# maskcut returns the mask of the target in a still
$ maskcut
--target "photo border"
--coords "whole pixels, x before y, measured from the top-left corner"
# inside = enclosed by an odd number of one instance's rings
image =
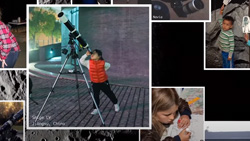
[[[250,68],[207,68],[206,65],[206,26],[207,22],[204,22],[204,48],[203,46],[204,51],[202,52],[204,52],[203,57],[203,70],[206,70],[204,71],[209,70],[219,70],[226,71],[224,70],[228,71],[243,70],[250,70]],[[212,15],[210,14],[210,20],[212,17]],[[210,13],[211,13],[212,12],[210,8]],[[210,0],[210,4],[211,6],[211,2]]]
[[[233,122],[239,125],[237,126],[240,127],[241,127],[240,124],[242,125],[247,123],[249,126],[250,124],[250,121],[206,121],[204,125],[205,125],[206,128],[211,125],[206,125],[208,124],[212,124],[210,123],[216,124],[220,122],[221,123],[228,123],[226,124],[231,126],[231,128],[233,128],[235,127],[230,125],[232,124],[229,124]],[[245,131],[241,130],[243,131],[217,131],[215,130],[209,132],[214,132],[218,133],[225,132],[227,133],[232,132],[249,132],[250,134],[250,126],[248,127],[248,131],[244,130]],[[247,138],[244,136],[238,136],[238,138],[234,137],[236,138],[232,138],[232,140],[237,140],[241,141],[239,140],[245,141],[250,139],[250,136],[247,136]],[[225,139],[227,138],[223,139],[219,139],[205,138],[207,140],[222,140],[220,141],[227,140],[231,140],[229,139]],[[240,137],[242,138],[239,138]]]
[[[26,139],[25,136],[26,138],[26,131],[25,133],[26,129],[26,117],[25,119],[26,115],[26,105],[25,100],[0,100],[0,104],[2,102],[22,102],[23,104],[23,141],[27,140]]]
[[[152,20],[154,22],[167,22],[165,23],[171,22],[169,23],[176,22],[181,22],[186,23],[193,22],[191,23],[200,22],[205,24],[207,22],[211,22],[211,0],[209,0],[209,19],[207,20],[198,20],[200,19],[194,20],[195,19],[191,20]],[[152,15],[151,18],[152,19]]]
[[[152,120],[151,117],[151,86],[152,88],[151,79],[151,53],[152,33],[152,21],[151,19],[152,15],[151,8],[151,4],[137,5],[139,4],[129,5],[122,5],[118,4],[114,5],[96,5],[91,4],[87,5],[64,5],[66,4],[58,5],[41,5],[27,4],[26,7],[26,17],[29,21],[29,9],[31,7],[80,7],[87,7],[85,8],[94,7],[98,7],[102,8],[104,7],[108,8],[112,7],[131,8],[135,7],[136,8],[142,7],[144,8],[148,8],[149,16],[149,25],[148,23],[149,29],[149,74],[149,119],[149,127],[30,127],[29,124],[29,96],[26,97],[27,103],[27,123],[26,121],[27,126],[27,130],[40,130],[51,129],[56,130],[65,129],[69,130],[88,129],[95,129],[100,130],[104,129],[121,130],[138,130],[138,132],[140,132],[139,129],[150,129],[152,128],[151,121]],[[27,22],[27,30],[26,34],[27,40],[26,45],[27,49],[27,56],[29,55],[29,22],[28,20]],[[27,84],[29,84],[29,68],[27,71]],[[27,63],[28,61],[27,66],[29,66],[29,57],[27,57]],[[27,94],[29,94],[29,90],[27,86]]]
[[[163,87],[165,86],[158,86],[160,87],[156,86],[154,87],[153,87],[150,89],[155,88],[202,88],[203,90],[203,138],[204,136],[203,140],[205,141],[205,121],[206,123],[205,118],[205,113],[206,115],[205,110],[205,86],[169,86]]]

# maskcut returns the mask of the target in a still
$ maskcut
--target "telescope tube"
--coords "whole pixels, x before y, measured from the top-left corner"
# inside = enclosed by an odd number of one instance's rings
[[[59,19],[60,17],[61,22],[65,24],[65,26],[69,29],[70,33],[72,33],[74,36],[78,41],[83,48],[89,50],[87,51],[91,52],[90,48],[89,48],[87,43],[86,42],[81,36],[81,35],[72,24],[64,14],[65,13],[61,12],[58,14]]]
[[[200,0],[192,0],[192,2],[190,2],[183,6],[183,10],[186,14],[190,14],[195,12],[199,10],[204,8],[204,3]]]
[[[0,134],[4,131],[5,131],[9,129],[18,121],[23,117],[23,109],[19,111],[12,117],[6,122],[1,126],[0,130]]]

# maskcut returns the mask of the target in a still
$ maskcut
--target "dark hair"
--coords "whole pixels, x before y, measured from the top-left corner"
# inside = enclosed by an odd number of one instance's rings
[[[96,49],[91,52],[95,52],[99,55],[97,56],[100,56],[100,60],[104,60],[102,56],[102,51],[97,49]]]
[[[229,16],[226,16],[222,19],[225,20],[230,21],[232,25],[234,24],[234,20],[233,17]]]

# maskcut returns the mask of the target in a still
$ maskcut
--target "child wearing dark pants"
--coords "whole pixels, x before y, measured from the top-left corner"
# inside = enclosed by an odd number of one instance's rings
[[[110,99],[114,105],[116,113],[117,111],[118,113],[119,109],[118,100],[113,92],[110,87],[107,74],[106,75],[106,70],[108,70],[110,66],[110,64],[104,61],[104,60],[102,57],[102,53],[101,51],[96,49],[91,53],[87,51],[86,54],[81,57],[80,62],[83,65],[89,69],[89,72],[93,90],[94,94],[94,98],[98,107],[99,107],[100,100],[99,97],[100,91],[103,91]],[[94,103],[94,110],[90,113],[93,115],[97,114],[98,112]],[[91,59],[89,60],[84,60],[90,55],[91,55]]]
[[[111,89],[110,88],[109,82],[107,81],[106,81],[102,83],[93,83],[92,81],[92,86],[94,93],[94,97],[99,108],[99,100],[100,102],[99,98],[99,95],[101,90],[107,95],[112,102],[112,103],[117,104],[117,99],[115,95]],[[94,108],[95,110],[95,106],[94,104]]]

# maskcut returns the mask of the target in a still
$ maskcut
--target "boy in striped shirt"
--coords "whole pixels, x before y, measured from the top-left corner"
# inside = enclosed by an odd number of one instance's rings
[[[219,37],[219,46],[222,51],[223,67],[224,68],[234,68],[234,58],[233,60],[234,55],[233,55],[235,43],[234,42],[234,34],[232,30],[234,22],[234,19],[230,16],[225,16],[222,20],[223,9],[224,11],[224,4],[221,8],[219,22],[221,26],[221,31]]]

